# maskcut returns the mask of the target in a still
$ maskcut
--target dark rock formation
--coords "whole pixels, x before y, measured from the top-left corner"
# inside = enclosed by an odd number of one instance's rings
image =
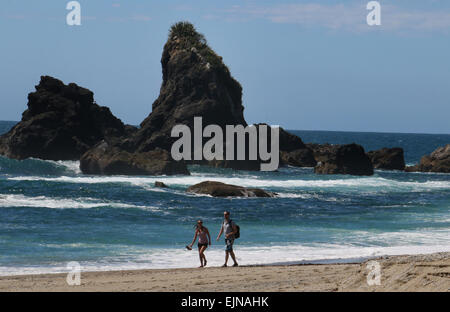
[[[317,163],[313,156],[313,154],[311,150],[307,148],[303,148],[305,149],[301,149],[295,150],[291,152],[280,151],[280,156],[281,164],[284,165],[288,165],[298,167],[315,167]]]
[[[314,167],[317,163],[315,159],[314,160],[314,155],[311,149],[307,147],[299,137],[293,134],[292,134],[280,127],[279,134],[280,165],[288,165],[298,167]],[[266,125],[269,127],[267,132],[270,132],[270,126],[264,123],[254,125],[257,127],[260,125]],[[270,147],[270,137],[268,144]]]
[[[368,152],[367,154],[373,164],[374,168],[378,169],[395,170],[405,170],[404,152],[402,148],[384,148],[382,149]]]
[[[43,76],[40,82],[36,87],[36,91],[28,95],[28,109],[23,113],[22,120],[7,133],[0,137],[0,154],[10,158],[19,159],[24,159],[29,157],[52,160],[78,160],[82,154],[101,140],[105,138],[122,136],[133,131],[133,127],[126,126],[110,112],[109,108],[101,107],[94,102],[93,93],[89,90],[72,83],[65,85],[61,81],[51,77]]]
[[[187,189],[187,192],[199,194],[203,194],[210,195],[214,197],[275,197],[276,193],[269,192],[261,189],[253,188],[249,188],[212,181],[205,181],[198,184],[191,186]]]
[[[282,128],[280,128],[280,158],[283,165],[289,165],[299,167],[314,167],[317,163],[314,157],[313,151],[305,145],[301,139],[297,136],[290,133],[286,131]]]
[[[247,125],[243,115],[244,108],[242,104],[242,87],[231,75],[229,70],[222,60],[208,45],[204,37],[195,30],[192,24],[185,22],[181,22],[172,26],[168,40],[164,47],[161,62],[162,66],[163,80],[159,96],[152,106],[152,113],[141,123],[141,127],[133,139],[137,151],[144,152],[151,150],[157,147],[170,151],[173,142],[178,139],[171,137],[172,128],[179,123],[189,126],[193,134],[193,127],[194,117],[202,117],[204,126],[214,124],[221,126],[225,130],[224,125]]]
[[[321,162],[325,161],[328,157],[328,156],[332,151],[333,150],[333,146],[336,146],[327,143],[323,144],[311,143],[307,143],[306,145],[313,153],[314,158],[317,162]]]
[[[22,121],[0,139],[0,154],[10,157],[22,159],[29,157],[57,160],[80,160],[80,168],[84,174],[128,174],[132,175],[189,174],[185,164],[199,164],[243,170],[260,170],[261,160],[195,160],[175,162],[170,155],[172,145],[178,138],[171,138],[171,131],[175,125],[187,125],[194,132],[194,117],[202,117],[203,128],[209,125],[219,125],[225,132],[225,125],[238,125],[247,126],[243,113],[242,98],[242,87],[231,75],[229,70],[220,57],[208,46],[204,37],[196,31],[191,23],[181,22],[172,26],[167,43],[165,44],[161,60],[163,80],[159,96],[152,105],[152,112],[141,124],[139,129],[125,125],[118,119],[114,117],[108,109],[95,104],[92,92],[73,84],[66,86],[58,80],[48,77],[43,77],[35,92],[29,95],[28,110],[24,112]],[[371,174],[372,167],[366,164],[367,156],[361,156],[357,147],[342,146],[325,149],[324,153],[304,144],[300,138],[280,128],[280,164],[304,167],[314,167],[319,160],[323,163],[316,167],[316,172],[327,173]],[[203,137],[203,144],[210,139]]]
[[[287,165],[298,167],[314,167],[316,164],[312,150],[306,146],[298,136],[292,134],[280,127],[279,130],[279,156],[280,166]],[[207,164],[217,167],[231,168],[243,170],[259,170],[261,160],[255,161],[212,161]],[[270,125],[263,123],[254,124],[257,130],[257,134],[259,137],[259,126],[263,125],[267,125],[268,140],[267,145],[271,147],[271,136],[270,138],[271,129]],[[248,144],[248,136],[247,139],[246,144]],[[256,139],[258,143],[258,138],[256,138]]]
[[[175,162],[167,151],[158,148],[151,151],[139,153],[130,153],[126,151],[110,145],[105,141],[102,141],[83,155],[80,161],[80,168],[84,174],[109,175],[161,175],[190,174],[184,162]]]
[[[422,157],[419,164],[414,166],[408,167],[405,170],[409,172],[419,171],[422,172],[433,172],[450,173],[450,144],[448,144],[444,147],[439,147],[433,152],[429,155],[426,155]]]
[[[194,117],[202,117],[203,127],[214,124],[220,126],[225,134],[225,125],[237,125],[248,126],[243,116],[242,95],[242,87],[231,75],[229,70],[222,60],[208,45],[204,37],[196,31],[192,24],[185,22],[181,22],[172,26],[168,40],[164,47],[161,60],[163,79],[159,96],[152,105],[152,112],[142,123],[138,131],[127,139],[113,144],[115,148],[124,150],[130,153],[145,153],[158,148],[165,150],[170,153],[172,145],[178,138],[171,138],[171,131],[175,125],[187,125],[191,130],[192,137],[194,133]],[[191,160],[185,162],[191,164],[200,164],[244,170],[260,170],[260,161],[216,160],[212,161],[200,160],[194,160],[193,154]],[[210,139],[203,139],[203,143]],[[224,156],[226,150],[224,146]]]
[[[24,113],[23,120],[0,140],[0,153],[10,157],[20,159],[30,157],[58,160],[77,160],[81,158],[81,169],[83,173],[92,174],[166,174],[187,173],[186,164],[200,164],[242,170],[260,170],[261,160],[194,160],[177,163],[169,159],[172,145],[178,138],[171,138],[171,131],[175,125],[187,125],[194,133],[194,117],[202,117],[203,127],[214,124],[220,126],[225,134],[225,125],[238,125],[247,126],[243,113],[242,98],[242,87],[231,75],[229,70],[220,57],[208,46],[204,37],[196,31],[191,23],[181,22],[172,26],[167,43],[165,44],[161,60],[163,80],[159,96],[153,104],[151,113],[141,124],[139,129],[127,126],[113,116],[107,108],[99,107],[94,101],[92,92],[73,84],[66,86],[60,81],[49,77],[43,77],[35,92],[29,95],[29,109]],[[281,129],[280,134],[280,163],[296,166],[315,166],[315,161],[311,152],[299,138]],[[248,159],[248,136],[246,146]],[[210,139],[204,138],[203,143]]]
[[[314,156],[318,163],[314,171],[319,174],[339,174],[362,175],[373,175],[373,166],[368,156],[366,155],[362,146],[353,143],[353,144],[342,145],[318,144],[308,144],[307,146],[313,150]]]
[[[154,186],[160,188],[168,188],[168,186],[164,183],[160,181],[155,181]]]

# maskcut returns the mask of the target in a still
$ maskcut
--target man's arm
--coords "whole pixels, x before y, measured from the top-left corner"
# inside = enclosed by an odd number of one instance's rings
[[[218,241],[221,236],[223,232],[223,223],[221,227],[221,228],[216,240]]]

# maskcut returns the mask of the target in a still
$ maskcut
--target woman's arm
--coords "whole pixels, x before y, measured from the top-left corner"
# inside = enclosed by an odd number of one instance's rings
[[[191,246],[192,247],[196,240],[198,235],[198,230],[196,230],[195,233],[192,243],[188,246]]]

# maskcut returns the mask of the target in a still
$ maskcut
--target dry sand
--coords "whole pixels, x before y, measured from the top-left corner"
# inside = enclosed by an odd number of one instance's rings
[[[258,292],[273,291],[277,292],[316,291],[450,291],[450,253],[438,253],[430,255],[400,256],[383,257],[374,260],[379,262],[381,270],[381,285],[369,286],[367,282],[368,262],[349,264],[323,264],[276,266],[252,266],[233,268],[220,268],[147,270],[97,272],[82,272],[80,286],[68,286],[66,282],[66,274],[50,274],[0,277],[0,291],[164,291],[194,291],[228,291],[223,285],[233,285],[232,291],[249,291]]]

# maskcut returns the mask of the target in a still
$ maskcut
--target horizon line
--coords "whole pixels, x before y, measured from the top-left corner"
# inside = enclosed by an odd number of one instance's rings
[[[370,131],[364,130],[365,131],[359,130],[323,130],[301,129],[290,129],[284,128],[287,132],[294,131],[299,131],[320,132],[338,132],[359,133],[374,133],[395,134],[407,134],[428,135],[450,135],[450,133],[446,133],[428,132],[429,133],[423,132],[405,132],[377,131],[373,131],[375,130]],[[5,122],[18,123],[21,121],[9,120],[0,120],[0,122]],[[138,128],[141,126],[137,125],[132,125],[130,126],[134,126]]]

